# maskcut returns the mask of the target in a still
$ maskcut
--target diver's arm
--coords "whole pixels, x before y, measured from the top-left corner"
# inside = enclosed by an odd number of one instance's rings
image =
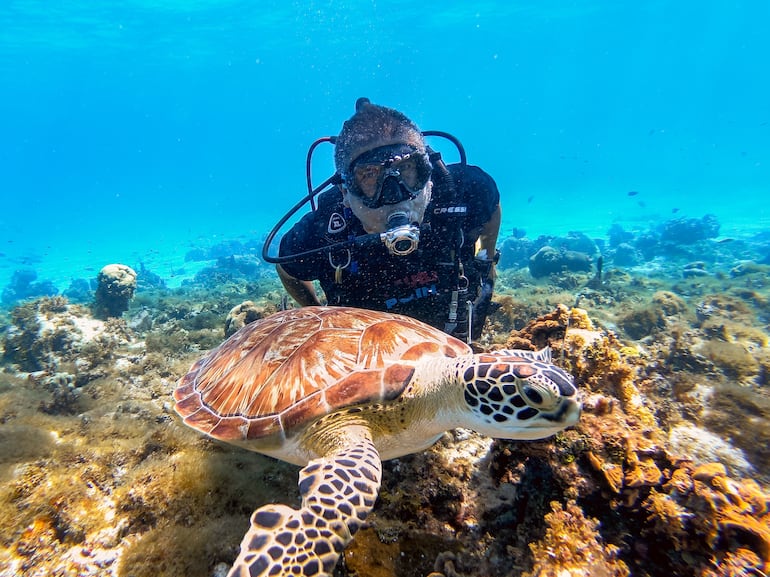
[[[321,303],[317,295],[312,282],[308,281],[303,281],[296,278],[287,273],[280,265],[276,265],[276,269],[279,277],[284,287],[290,296],[301,306],[307,306],[320,305]]]
[[[486,259],[493,259],[495,255],[498,236],[501,223],[501,205],[498,203],[489,220],[484,224],[480,233],[477,245],[477,255],[483,251],[486,251]],[[495,266],[493,261],[489,275],[490,280],[494,281],[496,276]]]

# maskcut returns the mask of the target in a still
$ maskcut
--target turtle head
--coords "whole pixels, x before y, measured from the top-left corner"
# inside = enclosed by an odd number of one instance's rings
[[[461,377],[464,387],[464,401],[472,416],[471,428],[490,437],[512,439],[540,439],[552,435],[577,422],[581,408],[579,396],[571,375],[551,363],[550,349],[535,351],[503,350],[475,355],[473,364],[467,367]]]

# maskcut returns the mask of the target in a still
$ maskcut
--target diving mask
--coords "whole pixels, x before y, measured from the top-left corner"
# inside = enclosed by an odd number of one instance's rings
[[[397,144],[377,148],[362,154],[351,163],[347,173],[343,177],[346,186],[351,193],[358,197],[365,206],[373,209],[413,199],[424,189],[431,177],[432,166],[427,154],[407,145]]]

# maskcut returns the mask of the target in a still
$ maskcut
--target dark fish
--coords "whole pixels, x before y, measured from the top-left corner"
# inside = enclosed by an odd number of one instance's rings
[[[643,201],[638,201],[638,203],[637,203],[639,207],[644,208],[646,207],[646,203]]]
[[[532,202],[534,198],[534,195],[532,195],[528,197],[527,202],[528,204]]]
[[[724,238],[717,241],[715,241],[719,244],[726,243],[730,242],[734,240],[733,238]]]
[[[672,208],[672,213],[675,214],[681,209],[678,208]]]
[[[628,196],[631,197],[638,195],[639,193],[638,191],[634,191],[632,190],[627,193]]]
[[[513,238],[518,239],[524,238],[526,235],[526,233],[525,229],[517,227],[513,227],[512,232],[512,234]]]

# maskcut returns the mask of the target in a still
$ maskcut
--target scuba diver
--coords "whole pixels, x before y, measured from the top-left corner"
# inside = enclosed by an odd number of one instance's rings
[[[263,254],[269,262],[277,263],[277,272],[288,294],[302,306],[322,304],[312,282],[318,280],[328,305],[351,306],[412,316],[467,342],[478,339],[490,310],[495,280],[496,246],[501,218],[498,189],[492,177],[478,167],[466,164],[464,151],[458,140],[444,132],[423,132],[401,112],[359,98],[352,118],[344,122],[340,135],[323,139],[334,144],[335,175],[327,181],[329,187],[319,195],[317,207],[298,221],[281,239],[278,258],[267,258],[267,248],[278,229],[300,205],[279,223],[265,244]],[[442,136],[452,141],[459,150],[461,162],[448,165],[426,143],[425,136]],[[310,159],[315,142],[308,155],[308,180],[310,189]],[[311,201],[316,191],[309,192]]]

